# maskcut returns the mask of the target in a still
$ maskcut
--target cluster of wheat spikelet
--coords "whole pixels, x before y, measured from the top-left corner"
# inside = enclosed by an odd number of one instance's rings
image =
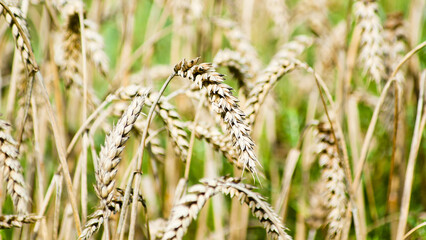
[[[2,238],[43,239],[293,239],[404,239],[414,235],[422,236],[421,203],[411,192],[418,191],[424,194],[422,171],[416,166],[424,152],[421,142],[426,121],[424,106],[426,80],[425,61],[416,56],[426,45],[420,33],[423,25],[425,1],[411,0],[405,9],[388,1],[358,0],[347,4],[332,0],[264,1],[242,0],[105,1],[59,0],[45,1],[23,0],[0,0],[0,176],[3,180],[0,189],[0,229],[20,229],[3,231]],[[364,79],[374,79],[377,89],[370,88]],[[392,13],[385,10],[402,8],[403,13]],[[315,121],[319,116],[326,116],[321,122]]]

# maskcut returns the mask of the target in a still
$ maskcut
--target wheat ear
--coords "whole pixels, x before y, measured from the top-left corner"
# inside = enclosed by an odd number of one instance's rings
[[[38,71],[39,68],[36,62],[31,46],[29,38],[29,32],[27,27],[27,23],[25,19],[21,10],[17,7],[9,6],[4,2],[0,0],[0,12],[5,18],[7,22],[12,30],[12,34],[15,40],[16,47],[21,53],[22,58],[25,64],[29,71],[29,72]]]
[[[79,87],[82,87],[82,74],[81,63],[82,55],[81,34],[79,12],[82,7],[80,1],[74,1],[72,2],[68,2],[60,9],[64,15],[65,19],[65,25],[61,32],[61,41],[56,49],[56,61],[61,68],[64,79],[67,85],[75,84]],[[83,19],[84,35],[84,40],[86,44],[86,55],[88,59],[92,61],[100,73],[104,75],[108,73],[109,60],[104,50],[104,42],[102,36],[97,31],[98,26],[92,21],[87,19]]]
[[[22,224],[29,224],[34,223],[39,220],[41,219],[41,217],[32,215],[0,215],[0,229],[19,228],[20,228],[24,225]]]
[[[382,27],[378,13],[378,3],[374,0],[358,0],[355,4],[355,13],[357,20],[357,25],[361,28],[362,32],[361,37],[359,58],[363,66],[364,72],[368,72],[372,79],[374,79],[377,85],[380,86],[382,76],[383,77],[384,72],[383,55],[383,44]]]
[[[22,172],[22,168],[20,163],[17,158],[19,154],[16,143],[10,134],[10,124],[0,119],[0,165],[2,169],[4,178],[7,185],[7,192],[11,197],[13,201],[15,208],[18,213],[28,213],[27,207],[29,200],[29,195],[27,190]]]
[[[325,191],[325,184],[321,181],[317,183],[316,183],[311,193],[311,195],[309,201],[309,214],[306,220],[306,222],[311,229],[317,229],[324,225],[325,224],[328,211],[328,209],[325,204],[325,200],[323,197],[323,195]]]
[[[188,227],[193,219],[195,219],[208,199],[219,193],[231,196],[231,198],[236,197],[243,203],[247,204],[252,211],[253,215],[261,222],[269,235],[274,239],[278,239],[282,240],[291,238],[285,231],[286,229],[277,215],[261,195],[252,191],[253,186],[241,183],[239,179],[223,177],[216,179],[205,179],[200,181],[204,184],[200,184],[190,187],[188,193],[181,198],[177,204],[173,207],[172,212],[163,236],[162,240],[173,239],[181,239],[186,232]]]
[[[177,64],[174,69],[175,73],[183,78],[187,78],[199,86],[200,89],[204,88],[207,89],[209,99],[214,111],[220,115],[223,121],[227,126],[228,132],[232,138],[233,145],[235,146],[239,155],[238,161],[253,174],[257,174],[256,165],[260,165],[254,151],[254,143],[250,136],[250,128],[245,121],[245,114],[239,107],[237,98],[233,96],[231,87],[223,83],[224,79],[223,75],[215,71],[211,64],[207,63],[202,63],[197,65],[199,58],[189,61],[184,60]]]
[[[124,148],[124,145],[128,138],[128,135],[141,111],[145,101],[147,93],[143,94],[145,95],[135,97],[135,98],[105,140],[104,146],[101,149],[97,163],[97,169],[95,173],[96,179],[95,191],[100,199],[100,208],[93,214],[80,235],[79,239],[87,239],[95,233],[106,219],[111,215],[111,210],[108,209],[111,206],[114,195],[115,179],[114,179],[118,171],[117,167],[121,160],[120,155]]]
[[[328,226],[327,239],[340,239],[341,234],[345,223],[345,216],[348,200],[346,195],[345,174],[342,166],[342,162],[337,151],[331,129],[330,122],[320,122],[317,128],[318,132],[317,136],[319,157],[319,163],[322,168],[321,182],[326,185],[324,194],[325,204],[329,211],[327,217]]]

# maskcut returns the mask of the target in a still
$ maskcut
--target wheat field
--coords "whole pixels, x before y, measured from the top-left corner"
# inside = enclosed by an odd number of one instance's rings
[[[81,239],[186,239],[205,240],[276,239],[280,240],[349,239],[426,239],[426,145],[423,139],[426,120],[426,1],[362,0],[127,0],[123,1],[109,0],[0,0],[0,180],[0,239],[62,240]]]

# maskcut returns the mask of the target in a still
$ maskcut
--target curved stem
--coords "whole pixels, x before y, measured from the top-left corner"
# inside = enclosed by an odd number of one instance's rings
[[[426,222],[424,222],[420,224],[415,227],[405,234],[403,239],[406,239],[407,238],[413,233],[417,230],[421,228],[422,227],[426,226]]]
[[[405,55],[404,57],[399,63],[392,73],[390,77],[390,79],[394,78],[399,70],[405,62],[424,47],[426,46],[426,40],[418,45]]]
[[[373,134],[378,118],[380,111],[388,91],[392,83],[397,83],[397,80],[393,78],[389,81],[386,84],[380,96],[379,101],[376,106],[365,137],[364,142],[362,146],[360,157],[359,159],[357,168],[355,170],[355,174],[353,182],[353,190],[355,193],[357,189],[359,184],[362,172],[366,159],[368,151]]]

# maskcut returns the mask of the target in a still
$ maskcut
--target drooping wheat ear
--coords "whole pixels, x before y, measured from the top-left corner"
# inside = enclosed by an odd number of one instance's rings
[[[195,219],[208,199],[219,193],[231,196],[231,198],[236,197],[243,203],[247,204],[252,211],[253,215],[261,222],[269,235],[274,239],[292,239],[285,231],[286,229],[277,215],[261,195],[252,191],[254,187],[246,184],[240,183],[240,179],[222,177],[217,179],[205,179],[200,181],[204,184],[199,184],[191,187],[188,191],[188,194],[184,195],[172,209],[172,213],[163,236],[162,240],[173,239],[181,239],[186,232],[188,227],[193,219]]]
[[[115,177],[118,171],[117,167],[121,160],[120,155],[124,148],[124,145],[128,138],[128,135],[140,113],[144,104],[146,98],[147,92],[140,96],[136,96],[130,105],[105,140],[104,146],[102,147],[99,155],[96,172],[95,173],[96,181],[95,190],[100,200],[100,205],[98,209],[91,217],[80,235],[79,239],[87,239],[95,233],[102,224],[104,220],[108,218],[111,214],[110,206],[112,206],[115,193]]]
[[[187,134],[184,129],[184,123],[180,119],[179,115],[175,109],[175,107],[171,104],[163,97],[161,97],[156,107],[156,111],[161,118],[165,125],[167,129],[173,143],[175,152],[184,162],[188,153],[188,149],[189,145],[187,138]],[[130,85],[117,91],[120,99],[126,99],[147,90],[146,88],[135,85]],[[155,101],[157,99],[158,93],[152,92],[147,95],[146,102],[145,102],[147,106],[151,106]]]
[[[245,121],[245,115],[238,105],[238,99],[233,96],[231,87],[223,83],[224,79],[223,75],[216,72],[212,65],[207,63],[202,63],[197,65],[199,58],[189,61],[184,60],[177,64],[174,69],[175,73],[183,78],[187,78],[199,86],[200,89],[205,88],[207,91],[209,99],[214,111],[220,115],[223,121],[227,126],[228,132],[232,139],[233,144],[237,151],[239,156],[238,161],[253,174],[257,174],[256,165],[260,165],[254,151],[254,143],[250,135],[250,128]]]
[[[204,139],[207,143],[211,144],[214,149],[222,153],[230,163],[240,169],[243,167],[238,161],[238,155],[234,148],[232,144],[232,140],[228,136],[221,133],[218,129],[214,127],[209,125],[208,123],[201,122],[195,126],[193,123],[187,123],[189,129],[194,132],[196,137],[200,139]]]
[[[269,0],[265,1],[266,6],[266,10],[270,13],[275,25],[274,27],[274,31],[276,35],[280,36],[284,36],[289,35],[288,23],[289,19],[289,15],[287,6],[285,1],[279,0]]]
[[[265,70],[261,73],[257,79],[254,87],[249,94],[245,105],[245,113],[246,111],[249,126],[253,126],[255,122],[256,118],[261,106],[267,95],[272,88],[279,79],[284,75],[292,71],[296,68],[296,63],[290,60],[286,59],[278,59],[278,60],[271,62]]]
[[[7,191],[13,200],[14,206],[17,212],[22,214],[28,213],[27,207],[29,200],[29,195],[27,190],[22,172],[22,168],[18,158],[19,153],[17,148],[17,144],[14,140],[10,134],[10,124],[0,119],[0,164],[7,187]]]
[[[108,218],[112,213],[116,213],[120,211],[122,207],[124,199],[124,191],[118,187],[115,192],[114,190],[112,200],[105,210],[105,208],[98,208],[94,213],[89,216],[89,220],[82,231],[82,233],[79,237],[79,239],[89,239],[102,225],[106,218]],[[139,193],[138,199],[145,207],[146,205],[144,198]],[[130,194],[129,202],[131,205],[133,193],[133,188]]]
[[[318,132],[316,138],[318,142],[319,163],[322,169],[321,181],[325,184],[324,199],[329,212],[327,216],[328,227],[327,238],[330,239],[340,239],[341,234],[345,223],[345,215],[348,202],[346,194],[345,177],[344,171],[342,166],[342,162],[337,151],[330,124],[328,121],[319,123],[317,129]]]
[[[35,59],[30,42],[30,37],[29,32],[27,27],[27,23],[24,17],[22,12],[19,8],[7,5],[4,1],[0,1],[0,12],[5,18],[7,22],[12,30],[12,34],[15,40],[16,47],[21,53],[22,58],[24,62],[30,73],[33,72],[38,71],[39,68],[35,60]]]
[[[216,19],[215,22],[217,25],[225,29],[225,34],[229,41],[233,49],[235,49],[238,53],[239,51],[245,60],[246,58],[249,67],[249,71],[252,76],[255,76],[261,67],[262,65],[256,50],[251,43],[249,39],[243,32],[236,23],[230,20],[220,19]]]
[[[24,225],[22,224],[29,224],[34,223],[41,219],[41,217],[32,215],[0,215],[0,229],[19,228],[20,228]]]
[[[383,38],[382,27],[378,13],[378,3],[374,0],[358,0],[355,4],[355,13],[357,20],[357,25],[362,29],[362,33],[361,37],[359,58],[363,67],[365,73],[369,72],[368,73],[372,79],[376,81],[377,86],[380,86],[382,76],[383,77],[384,72],[383,55]]]
[[[249,69],[247,64],[247,60],[238,52],[226,49],[220,51],[214,56],[213,63],[214,67],[227,67],[234,76],[238,81],[240,87],[247,91],[251,89],[250,83],[252,76],[249,72]]]

